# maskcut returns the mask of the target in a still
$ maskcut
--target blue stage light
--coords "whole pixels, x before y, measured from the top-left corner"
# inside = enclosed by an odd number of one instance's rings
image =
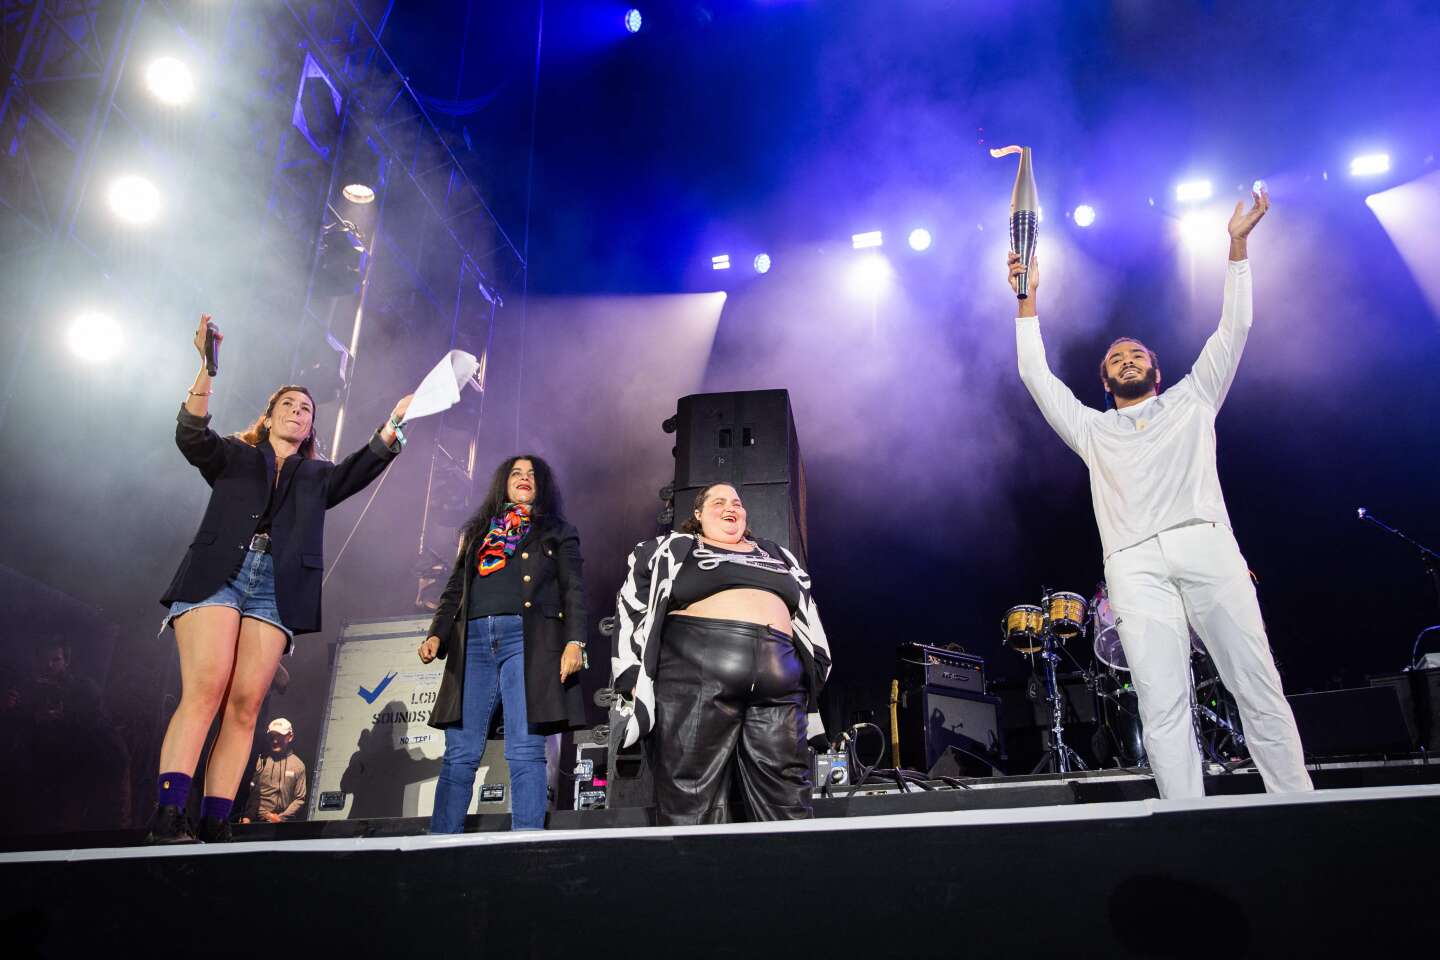
[[[1094,222],[1096,217],[1096,213],[1094,208],[1087,204],[1081,204],[1075,208],[1072,215],[1074,223],[1078,226],[1083,228],[1091,226]]]
[[[641,29],[643,25],[643,19],[640,11],[636,8],[631,8],[626,13],[624,19],[625,28],[629,33],[634,34],[638,33]]]
[[[768,273],[772,265],[771,257],[766,253],[763,252],[756,255],[753,261],[753,266],[756,273],[762,275]]]
[[[923,252],[929,249],[932,244],[933,240],[931,233],[926,228],[916,228],[910,232],[908,239],[908,243],[912,250],[919,252]]]

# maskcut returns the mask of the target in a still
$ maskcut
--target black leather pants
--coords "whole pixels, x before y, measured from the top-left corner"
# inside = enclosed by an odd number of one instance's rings
[[[658,824],[726,823],[728,790],[736,767],[747,807],[755,820],[805,819],[811,817],[811,775],[806,739],[806,697],[803,666],[791,638],[764,625],[672,615],[666,618],[655,685],[656,714],[650,757],[655,782]]]

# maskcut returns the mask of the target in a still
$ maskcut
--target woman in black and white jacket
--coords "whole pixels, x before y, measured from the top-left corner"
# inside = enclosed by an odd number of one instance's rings
[[[810,591],[810,578],[790,552],[770,541],[754,538],[747,526],[745,509],[734,487],[716,483],[700,491],[681,532],[640,543],[630,555],[628,576],[618,597],[616,648],[612,665],[615,688],[625,694],[619,706],[626,727],[614,733],[626,747],[648,736],[656,792],[657,822],[668,825],[725,822],[728,773],[734,759],[750,814],[757,820],[801,819],[811,817],[811,777],[806,738],[822,733],[816,701],[830,668],[830,653]]]

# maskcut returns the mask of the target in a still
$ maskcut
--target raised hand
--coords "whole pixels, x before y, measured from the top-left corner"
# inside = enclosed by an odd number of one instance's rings
[[[1017,316],[1030,317],[1036,316],[1039,281],[1038,256],[1032,256],[1028,271],[1028,298],[1018,300],[1018,284],[1020,275],[1027,272],[1021,262],[1018,254],[1011,252],[1007,256],[1010,286],[1017,296],[1018,311]]]
[[[203,363],[205,359],[205,342],[208,327],[214,326],[214,335],[217,342],[223,341],[223,336],[218,327],[214,325],[211,315],[201,313],[199,323],[194,338],[193,343]]]
[[[1226,228],[1232,240],[1243,240],[1248,236],[1258,222],[1264,217],[1270,205],[1267,191],[1252,192],[1253,203],[1249,211],[1244,210],[1244,201],[1238,201]]]

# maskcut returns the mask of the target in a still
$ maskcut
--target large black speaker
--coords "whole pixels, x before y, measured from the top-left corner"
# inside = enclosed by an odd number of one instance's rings
[[[990,772],[990,768],[1003,769],[1004,752],[1002,731],[999,719],[1000,698],[980,694],[921,685],[902,691],[897,709],[900,737],[901,766],[929,772],[948,751],[957,756],[969,759],[980,768],[969,772]]]
[[[1406,671],[1400,674],[1373,676],[1368,678],[1371,686],[1391,687],[1397,693],[1413,747],[1433,753],[1440,749],[1440,669]]]
[[[806,564],[806,514],[804,470],[788,395],[785,389],[692,395],[679,399],[676,420],[676,462],[674,486],[675,529],[690,517],[694,496],[708,484],[723,482],[736,487],[746,507],[750,527],[757,535],[777,542],[794,552],[802,564]]]
[[[1400,700],[1394,687],[1386,685],[1301,694],[1288,696],[1306,757],[1312,759],[1353,756],[1402,755],[1411,751],[1411,739]]]

